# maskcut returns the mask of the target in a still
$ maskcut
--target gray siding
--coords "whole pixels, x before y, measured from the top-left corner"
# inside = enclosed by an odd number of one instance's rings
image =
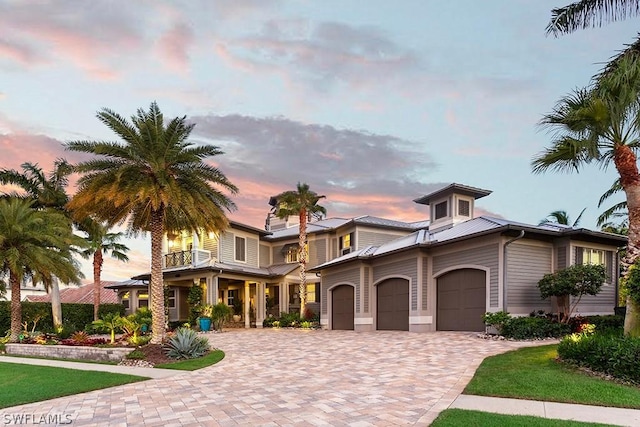
[[[204,250],[210,251],[212,259],[213,258],[218,258],[218,237],[210,238],[208,236],[204,236],[203,247]]]
[[[235,235],[231,232],[224,232],[220,237],[220,260],[223,262],[227,262],[234,263],[234,243],[235,245],[234,239]]]
[[[250,266],[258,267],[258,249],[259,243],[258,239],[246,237],[246,246],[247,258],[246,263]]]
[[[427,273],[428,271],[428,265],[429,259],[425,257],[422,261],[423,262],[422,271],[422,297],[421,306],[422,310],[428,310],[428,286],[429,278]]]
[[[285,256],[283,252],[283,249],[286,243],[282,243],[278,242],[273,245],[272,250],[272,263],[275,264],[281,264],[285,263]]]
[[[582,296],[575,310],[576,314],[583,313],[613,312],[614,307],[617,306],[616,293],[616,285],[617,279],[614,273],[617,267],[616,262],[616,257],[614,251],[605,251],[605,261],[607,278],[605,284],[601,287],[601,291],[596,296],[586,295]],[[578,254],[583,247],[576,247],[576,263],[581,263],[581,252],[579,256]],[[572,302],[575,300],[572,297]]]
[[[322,280],[321,301],[322,313],[327,315],[327,290],[334,285],[345,283],[348,283],[356,285],[356,289],[359,289],[360,279],[360,267],[355,267],[350,269],[330,274],[323,274]]]
[[[399,237],[404,236],[409,233],[396,233],[392,234],[373,231],[364,230],[357,231],[358,250],[364,248],[368,246],[379,246],[383,244],[396,239]]]
[[[499,302],[498,299],[498,277],[499,271],[498,267],[499,259],[499,244],[495,243],[475,248],[462,250],[433,257],[433,273],[437,274],[442,270],[464,264],[471,264],[484,266],[489,268],[490,272],[490,303],[491,307],[497,307]]]
[[[417,289],[418,285],[417,278],[417,270],[418,258],[411,258],[407,259],[373,266],[373,279],[375,283],[383,277],[389,277],[401,275],[411,277],[411,299],[412,303],[411,310],[416,312],[417,308]]]
[[[330,255],[331,259],[333,259],[337,258],[338,248],[338,239],[336,238],[332,238],[331,241]]]
[[[567,259],[567,253],[568,247],[566,246],[561,246],[556,248],[556,271],[561,270],[567,267],[568,266]]]
[[[537,285],[538,281],[546,274],[551,272],[552,265],[553,247],[533,246],[515,242],[507,247],[507,283],[505,288],[507,293],[507,311],[511,311],[513,307],[518,307],[518,312],[512,314],[525,314],[534,310],[551,310],[551,300],[542,300]]]
[[[270,259],[270,255],[271,251],[269,246],[264,244],[260,244],[259,250],[260,252],[260,267],[266,267],[270,265],[271,264]]]
[[[309,241],[309,251],[308,268],[311,268],[321,264],[327,261],[326,250],[327,239],[319,239],[319,240]]]
[[[364,304],[363,313],[369,313],[369,302],[370,294],[369,296],[370,290],[370,279],[369,281],[370,273],[370,267],[363,267],[363,300],[364,298],[363,306]]]

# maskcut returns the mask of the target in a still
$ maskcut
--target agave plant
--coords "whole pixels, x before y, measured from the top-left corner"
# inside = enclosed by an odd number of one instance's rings
[[[199,337],[196,332],[191,329],[183,328],[179,328],[174,336],[170,338],[166,346],[167,356],[174,359],[188,359],[197,358],[203,356],[210,350],[210,345],[207,339],[203,337]]]

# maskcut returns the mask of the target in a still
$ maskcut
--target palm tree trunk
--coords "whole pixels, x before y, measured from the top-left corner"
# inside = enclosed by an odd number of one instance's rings
[[[164,206],[153,211],[151,215],[150,232],[151,230],[151,274],[149,287],[150,291],[152,318],[152,336],[151,343],[156,344],[161,344],[165,337],[165,317],[164,294],[164,289],[162,269],[162,244],[164,216]]]
[[[50,286],[51,303],[52,311],[52,317],[54,329],[59,332],[62,328],[62,311],[60,294],[58,278],[54,277],[53,276]]]
[[[98,315],[100,303],[101,291],[102,288],[101,283],[101,271],[103,263],[103,256],[101,248],[97,248],[94,253],[93,260],[93,268],[94,290],[94,296],[93,300],[94,306],[94,320],[99,320],[99,315]]]
[[[17,276],[12,272],[10,272],[11,302],[11,332],[9,341],[14,343],[19,341],[19,337],[23,328],[21,324],[22,318],[21,307],[20,282]]]
[[[299,266],[300,286],[299,284],[300,304],[300,316],[303,320],[305,311],[307,295],[306,288],[306,249],[307,231],[306,233],[307,225],[307,211],[304,209],[299,212]]]
[[[617,170],[620,176],[620,183],[624,190],[626,195],[629,218],[628,241],[625,257],[621,260],[622,268],[622,274],[626,276],[630,265],[640,256],[640,175],[637,165],[637,158],[632,149],[625,145],[619,145],[614,148],[614,161]],[[637,310],[632,301],[628,297],[627,302],[627,310],[624,329],[625,335],[636,336],[640,336],[640,310]]]

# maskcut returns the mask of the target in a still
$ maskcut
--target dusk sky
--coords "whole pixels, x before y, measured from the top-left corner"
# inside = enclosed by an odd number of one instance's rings
[[[263,228],[270,196],[295,187],[299,180],[327,198],[322,202],[331,217],[348,217],[366,214],[401,220],[427,219],[427,206],[413,204],[412,200],[452,181],[494,191],[477,203],[477,212],[535,224],[553,210],[566,210],[573,219],[586,207],[581,226],[595,228],[598,198],[614,181],[616,171],[587,167],[579,174],[531,174],[531,158],[550,143],[552,136],[536,124],[571,89],[584,86],[608,59],[636,37],[640,21],[634,19],[557,38],[544,35],[551,8],[566,5],[563,1],[499,0],[413,1],[207,0],[171,1],[41,1],[0,0],[0,168],[17,168],[25,161],[37,163],[48,172],[58,156],[76,162],[79,154],[64,151],[62,142],[80,139],[116,139],[94,114],[104,106],[128,117],[156,100],[167,118],[186,115],[195,125],[192,142],[219,145],[226,153],[211,160],[240,188],[232,219]],[[149,239],[126,240],[131,249],[131,263],[106,262],[103,280],[122,280],[149,270]],[[90,281],[91,269],[83,268]]]

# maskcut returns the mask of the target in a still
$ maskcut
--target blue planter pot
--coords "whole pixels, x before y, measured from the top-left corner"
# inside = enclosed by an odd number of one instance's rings
[[[211,327],[211,319],[209,318],[200,318],[199,321],[200,330],[203,331],[209,331]]]

